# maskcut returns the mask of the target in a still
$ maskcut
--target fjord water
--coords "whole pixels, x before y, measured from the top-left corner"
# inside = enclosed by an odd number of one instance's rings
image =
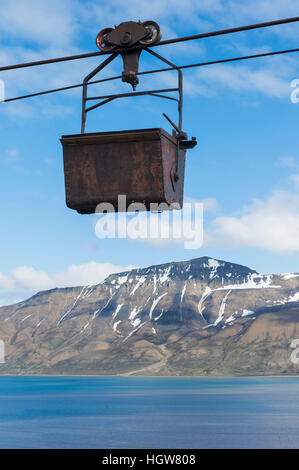
[[[0,448],[199,448],[299,448],[299,378],[147,378],[125,377],[0,377]]]

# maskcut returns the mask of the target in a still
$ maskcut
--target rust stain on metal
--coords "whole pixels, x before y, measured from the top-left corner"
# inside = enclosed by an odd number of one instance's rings
[[[69,208],[74,209],[83,214],[94,213],[97,205],[102,202],[112,203],[116,210],[118,210],[118,195],[126,195],[127,207],[133,202],[143,203],[149,211],[151,203],[177,203],[181,208],[183,203],[184,171],[186,150],[178,148],[177,139],[160,128],[115,132],[108,132],[62,136],[66,195],[66,203]],[[178,179],[173,177],[177,171]]]
[[[138,43],[148,45],[159,42],[161,38],[161,29],[155,21],[135,22],[130,21],[122,23],[114,28],[105,28],[98,34],[96,42],[99,49],[111,52],[110,56],[85,77],[83,81],[81,134],[62,136],[66,195],[66,206],[83,214],[95,213],[98,203],[111,203],[116,211],[125,211],[133,203],[142,203],[147,210],[153,210],[152,204],[165,204],[160,210],[174,209],[174,203],[179,210],[183,205],[184,172],[186,150],[196,146],[196,139],[188,140],[188,136],[182,129],[183,81],[183,72],[171,62],[154,51],[146,48],[143,50],[177,70],[178,87],[172,88],[135,92],[138,81],[137,75],[141,50],[134,50],[133,46]],[[135,130],[115,132],[102,132],[85,134],[86,114],[118,98],[143,96],[147,95],[176,101],[179,117],[177,125],[163,113],[174,129],[171,135],[161,128]],[[91,79],[100,72],[116,58],[120,52],[124,66],[122,80],[131,84],[134,92],[100,96],[88,96],[87,88]],[[118,200],[120,195],[126,195],[126,207],[119,207]],[[96,101],[92,106],[86,106],[90,100]],[[173,92],[178,93],[177,97],[167,95]],[[121,50],[114,53],[114,49],[121,46]],[[130,207],[130,211],[136,210]]]

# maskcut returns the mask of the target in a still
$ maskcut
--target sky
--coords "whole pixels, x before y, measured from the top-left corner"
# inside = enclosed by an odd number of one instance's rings
[[[65,206],[65,197],[61,135],[80,133],[81,89],[0,105],[1,226],[0,305],[9,304],[28,297],[38,291],[58,287],[99,283],[111,273],[138,267],[196,258],[204,255],[245,265],[264,273],[299,272],[299,173],[298,124],[299,104],[291,100],[299,86],[299,53],[184,70],[184,103],[183,126],[188,135],[198,137],[198,146],[186,154],[185,200],[202,202],[204,207],[203,246],[195,249],[185,249],[184,240],[155,243],[150,240],[118,239],[98,239],[95,229],[98,215],[80,215]],[[109,2],[69,0],[17,0],[0,4],[0,66],[96,51],[95,38],[100,30],[130,20],[156,20],[161,27],[165,39],[299,15],[299,5],[290,0],[247,0],[203,0],[199,2],[188,0],[151,1],[113,0]],[[180,65],[299,47],[298,23],[157,47],[156,51]],[[173,120],[177,120],[177,109],[171,101],[149,97],[116,100],[88,115],[86,132],[96,132],[139,128],[162,127],[170,133],[172,129],[162,116],[165,111]],[[100,57],[86,59],[0,73],[7,98],[81,82],[86,75],[99,64]],[[141,76],[137,91],[175,86],[175,71],[148,76]],[[130,91],[130,85],[115,81],[89,87],[90,95]],[[140,71],[161,67],[160,63],[143,52],[140,61]],[[97,79],[119,74],[123,68],[118,58]]]

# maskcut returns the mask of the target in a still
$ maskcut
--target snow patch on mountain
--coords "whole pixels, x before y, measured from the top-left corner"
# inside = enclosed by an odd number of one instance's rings
[[[171,270],[171,265],[163,272],[162,270],[162,274],[158,277],[160,278],[158,279],[161,284],[169,280],[170,278],[169,279],[169,274]]]
[[[128,276],[129,275],[125,275],[123,276],[119,276],[117,280],[118,284],[121,285],[127,282]]]
[[[224,316],[227,299],[229,295],[231,292],[231,290],[230,289],[224,297],[221,303],[217,319],[215,320],[214,325],[215,326],[223,320]]]
[[[139,311],[141,310],[136,307],[134,307],[134,308],[131,312],[128,318],[130,320],[134,320],[134,318],[138,315]]]
[[[299,292],[295,293],[294,295],[289,298],[288,302],[298,302],[299,300]]]
[[[182,290],[181,295],[180,303],[182,303],[185,293],[186,289],[186,284],[185,284]]]
[[[284,273],[280,275],[284,278],[282,279],[288,280],[290,279],[299,277],[299,274],[288,273]]]
[[[57,324],[58,327],[65,319],[75,308],[80,300],[80,299],[85,291],[86,287],[84,286],[81,290],[71,306],[61,317],[58,321]]]
[[[158,297],[158,298],[153,301],[149,314],[150,319],[152,319],[152,315],[154,310],[158,304],[161,299],[166,295],[168,294],[166,293],[163,294]]]
[[[112,318],[115,318],[121,309],[124,304],[122,303],[123,304],[118,304],[115,311],[112,316]]]
[[[255,312],[250,310],[244,309],[243,308],[243,312],[241,316],[244,317],[254,314]]]
[[[269,275],[249,274],[246,281],[242,283],[239,283],[228,285],[214,290],[227,290],[248,289],[258,289],[277,288],[281,288],[281,285],[272,285],[273,275]]]
[[[130,294],[130,296],[134,295],[137,290],[146,280],[147,279],[146,276],[142,276],[138,278],[138,282],[137,283]]]
[[[198,309],[199,313],[205,321],[204,315],[203,317],[203,312],[204,308],[205,308],[203,304],[204,302],[207,298],[213,291],[212,290],[208,285],[205,289],[205,290],[199,301],[198,305]]]
[[[121,334],[122,333],[118,330],[118,326],[121,322],[121,320],[118,320],[120,321],[116,321],[113,325],[113,328],[114,332],[119,333],[117,334]]]

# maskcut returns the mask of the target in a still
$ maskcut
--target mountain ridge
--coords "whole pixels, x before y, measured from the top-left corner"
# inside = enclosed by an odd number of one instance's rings
[[[4,340],[6,348],[6,362],[0,366],[0,373],[31,374],[47,373],[52,374],[200,375],[297,374],[297,368],[290,360],[292,340],[299,337],[299,275],[295,273],[263,274],[242,265],[205,256],[185,261],[165,263],[110,275],[100,283],[95,285],[58,288],[40,292],[28,299],[13,305],[0,308],[0,338]]]

